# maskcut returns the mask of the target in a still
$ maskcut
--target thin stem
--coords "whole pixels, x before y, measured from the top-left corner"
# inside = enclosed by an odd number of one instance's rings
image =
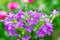
[[[58,17],[60,14],[56,15],[54,15],[51,20],[51,24],[57,15]]]
[[[51,24],[52,23],[56,16],[57,15],[54,15],[51,20]]]
[[[26,13],[27,11],[28,5],[26,3],[25,8]]]

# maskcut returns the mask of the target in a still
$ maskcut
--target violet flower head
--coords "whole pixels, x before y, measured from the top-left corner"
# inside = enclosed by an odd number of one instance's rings
[[[13,23],[9,23],[5,25],[5,30],[14,30],[14,24]]]
[[[29,40],[30,38],[30,36],[29,35],[25,35],[22,39],[23,40]]]
[[[52,24],[48,23],[46,23],[47,30],[47,34],[50,35],[51,35],[52,31],[53,33],[53,28]]]
[[[44,37],[46,35],[47,31],[45,25],[41,26],[41,27],[36,33],[38,36],[38,38]]]
[[[26,31],[31,32],[32,32],[32,31],[34,28],[30,26],[26,26]]]
[[[36,12],[33,17],[36,19],[40,19],[40,13],[38,13]]]
[[[23,18],[24,14],[24,13],[21,9],[18,13],[18,14],[15,15],[16,19],[19,20],[22,18]]]
[[[40,13],[34,12],[32,10],[30,11],[29,12],[30,17],[32,17],[36,19],[39,19],[40,17]]]
[[[38,24],[38,20],[33,18],[29,18],[31,19],[27,20],[27,23],[30,23],[30,25]]]
[[[58,11],[54,9],[52,13],[54,14],[58,14]]]
[[[34,13],[31,9],[31,12],[30,10],[28,14],[32,17],[35,13],[35,11]]]
[[[48,19],[45,20],[46,23],[50,23],[51,21]]]
[[[18,28],[23,28],[24,26],[24,21],[23,20],[19,20],[16,25]]]
[[[51,34],[53,31],[53,27],[51,23],[50,24],[50,20],[47,19],[45,22],[46,22],[45,25],[40,26],[42,27],[35,33],[37,34],[39,38],[44,37],[46,34],[51,35]]]
[[[9,23],[5,25],[5,30],[9,31],[8,32],[9,37],[10,36],[14,36],[12,35],[18,36],[18,35],[15,31],[15,27],[13,23]]]
[[[8,18],[8,19],[13,20],[15,17],[15,15],[13,12],[9,13]]]
[[[14,36],[12,35],[17,36],[18,36],[18,35],[15,30],[15,25],[13,21],[15,17],[15,14],[11,13],[8,15],[7,16],[5,20],[4,19],[5,26],[5,30],[9,31],[8,32],[8,36]]]
[[[14,36],[18,37],[18,35],[15,30],[9,30],[8,33],[9,36]]]
[[[54,9],[51,14],[51,16],[58,15],[59,13],[60,12]]]
[[[39,38],[44,37],[46,34],[51,35],[51,34],[53,31],[53,26],[48,18],[44,20],[45,24],[44,23],[36,33],[37,34]]]

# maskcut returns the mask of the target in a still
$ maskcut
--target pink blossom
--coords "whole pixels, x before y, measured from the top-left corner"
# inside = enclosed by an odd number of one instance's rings
[[[5,11],[0,11],[0,19],[5,19],[7,15],[7,12]]]
[[[7,7],[11,10],[18,9],[20,5],[16,2],[11,2],[9,3],[8,3]]]
[[[30,3],[34,2],[36,0],[23,0],[23,2]]]
[[[29,0],[28,2],[30,3],[36,1],[34,0]]]

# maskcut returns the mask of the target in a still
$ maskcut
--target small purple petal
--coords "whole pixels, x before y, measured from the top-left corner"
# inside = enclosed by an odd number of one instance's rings
[[[32,32],[33,28],[34,27],[28,26],[26,27],[26,31],[31,32]]]
[[[29,35],[25,35],[22,39],[23,40],[29,40],[30,38],[30,36]]]

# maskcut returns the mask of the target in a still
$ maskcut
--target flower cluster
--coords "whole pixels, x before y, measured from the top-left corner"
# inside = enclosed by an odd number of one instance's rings
[[[39,38],[42,37],[43,37],[47,34],[50,35],[51,33],[52,31],[53,33],[53,27],[49,20],[45,20],[47,21],[45,25],[42,25],[40,29],[35,33],[37,33]]]
[[[19,37],[23,40],[28,40],[32,38],[31,34],[32,32],[38,36],[35,37],[39,38],[42,38],[43,37],[47,34],[50,35],[53,31],[53,24],[51,24],[50,20],[46,14],[33,11],[32,10],[28,12],[24,12],[21,10],[16,14],[12,13],[14,12],[9,13],[4,21],[5,25],[5,30],[9,31],[8,32],[9,37],[10,36],[14,36]]]

